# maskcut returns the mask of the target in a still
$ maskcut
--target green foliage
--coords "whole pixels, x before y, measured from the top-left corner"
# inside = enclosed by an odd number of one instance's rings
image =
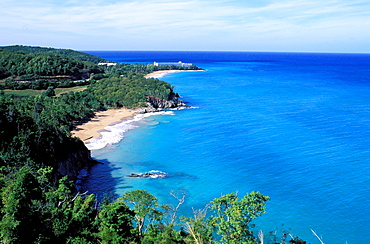
[[[7,95],[22,96],[34,96],[39,95],[44,91],[40,90],[36,90],[27,89],[23,90],[4,90],[6,91],[0,90],[0,91]]]
[[[178,243],[180,244],[184,244],[186,243],[184,239],[185,233],[180,231],[181,232],[179,232],[175,230],[173,225],[164,225],[160,223],[161,224],[150,225],[148,230],[141,242],[141,243],[146,244],[174,244]]]
[[[212,231],[212,227],[207,223],[206,215],[207,211],[207,208],[206,208],[202,210],[193,210],[194,214],[194,217],[190,217],[190,218],[183,217],[182,220],[185,230],[188,234],[185,239],[186,243],[195,243],[199,244],[206,243],[213,243]]]
[[[54,87],[50,86],[49,86],[45,92],[44,95],[48,97],[50,97],[55,96],[55,92]]]
[[[9,96],[0,96],[0,158],[4,159],[0,162],[0,166],[5,166],[10,170],[14,168],[19,168],[25,165],[33,165],[37,162],[38,167],[43,167],[48,165],[53,167],[55,171],[58,169],[58,164],[67,152],[78,149],[82,150],[80,141],[70,137],[70,131],[73,127],[73,121],[81,121],[94,115],[94,111],[101,108],[101,104],[90,93],[81,92],[79,93],[70,93],[64,94],[59,97],[50,97],[42,95],[33,97],[22,97],[16,98]]]
[[[42,194],[37,180],[31,173],[31,169],[27,167],[23,167],[16,173],[10,176],[6,181],[5,186],[2,190],[1,197],[3,206],[1,210],[2,214],[2,218],[0,222],[0,236],[4,243],[29,243],[29,240],[35,240],[40,230],[40,223],[41,221],[37,201],[41,199]]]
[[[88,67],[87,64],[77,60],[56,54],[46,53],[31,54],[19,52],[14,52],[0,49],[0,66],[12,75],[21,77],[25,79],[30,79],[45,76],[68,75],[78,75],[82,74],[81,70]],[[89,65],[90,68],[94,67],[93,65]]]
[[[52,167],[41,168],[36,171],[27,166],[1,179],[2,189],[0,196],[1,201],[0,238],[3,243],[144,243],[149,244],[166,243],[216,243],[212,236],[212,230],[208,222],[218,227],[219,219],[215,220],[213,216],[207,221],[205,212],[197,212],[193,218],[183,218],[183,227],[179,232],[173,224],[167,225],[161,221],[163,213],[158,210],[158,201],[155,196],[143,190],[136,190],[127,192],[117,201],[107,201],[99,208],[94,195],[74,193],[73,184],[65,177],[61,178],[57,186],[51,183]],[[211,202],[211,209],[220,210],[219,218],[227,218],[230,223],[227,230],[224,225],[221,235],[228,232],[228,237],[222,236],[222,240],[228,243],[254,243],[254,239],[247,225],[250,220],[260,215],[264,210],[264,202],[269,199],[258,193],[252,192],[239,201],[234,193],[226,195]],[[240,230],[238,225],[246,227],[248,231]],[[228,208],[234,211],[228,212]],[[129,204],[131,208],[125,202]]]
[[[57,87],[62,81],[65,87],[67,83],[70,87],[77,84],[72,82],[65,83],[66,80],[77,79],[88,79],[91,73],[100,73],[104,72],[101,67],[91,62],[78,60],[73,58],[75,56],[69,57],[56,52],[37,52],[27,53],[23,51],[19,52],[15,52],[4,48],[0,48],[0,79],[8,78],[2,85],[2,89],[6,88],[11,89],[45,89],[49,86]]]
[[[12,46],[5,46],[1,48],[15,52],[19,52],[36,54],[41,53],[48,53],[67,56],[68,57],[81,61],[86,61],[91,62],[95,64],[97,64],[101,62],[108,62],[104,59],[96,56],[81,52],[76,51],[69,49],[60,49],[41,47],[33,46],[29,46],[16,45]]]
[[[265,212],[265,204],[270,198],[261,194],[260,192],[253,192],[246,194],[240,201],[236,193],[227,194],[219,198],[214,199],[211,203],[210,207],[213,211],[214,215],[210,217],[209,222],[216,230],[218,235],[220,235],[222,240],[228,243],[255,243],[256,239],[251,230],[250,222]]]
[[[62,243],[66,240],[75,238],[94,239],[92,232],[97,232],[94,229],[94,221],[98,211],[94,207],[95,199],[94,195],[88,195],[87,197],[83,197],[77,194],[75,197],[69,196],[63,200],[59,201],[57,208],[54,207],[54,210],[51,217],[52,221],[52,229],[55,239],[60,241]]]
[[[130,191],[125,193],[119,200],[123,201],[127,203],[132,206],[135,213],[136,227],[138,229],[139,237],[142,238],[144,234],[144,230],[146,222],[150,224],[154,223],[156,221],[160,221],[162,217],[163,213],[157,210],[158,205],[158,201],[156,197],[144,190],[136,190]]]
[[[99,213],[99,219],[98,217],[99,227],[99,237],[102,241],[102,243],[126,243],[131,240],[134,240],[134,234],[132,222],[134,218],[134,212],[128,208],[126,204],[122,202],[114,202],[103,206]]]
[[[103,79],[96,83],[89,86],[88,91],[94,94],[105,106],[110,107],[125,107],[130,108],[142,106],[146,106],[146,96],[154,96],[163,99],[167,100],[173,92],[173,87],[169,83],[155,79],[146,79],[141,75],[131,75],[127,77],[115,77],[107,78]]]

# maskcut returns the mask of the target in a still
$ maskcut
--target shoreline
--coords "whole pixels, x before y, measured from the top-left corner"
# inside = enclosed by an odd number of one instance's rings
[[[144,119],[151,116],[158,115],[174,115],[174,111],[162,111],[160,110],[152,112],[145,113],[141,113],[137,111],[123,108],[119,109],[110,109],[103,111],[96,112],[94,117],[85,123],[80,124],[75,126],[75,130],[71,131],[72,136],[74,136],[80,139],[90,151],[101,149],[106,147],[106,146],[120,142],[124,136],[125,132],[134,129],[139,126],[135,123]]]
[[[101,132],[107,131],[106,127],[112,126],[118,123],[120,123],[130,118],[130,117],[134,117],[136,113],[134,111],[123,108],[117,109],[107,109],[109,110],[95,112],[95,116],[88,121],[84,123],[76,125],[74,129],[71,132],[72,136],[78,137],[82,141],[86,144],[86,143],[90,143],[91,139],[98,139],[102,136]]]
[[[162,111],[157,111],[145,113],[140,113],[132,112],[135,116],[130,116],[118,121],[114,122],[107,126],[97,132],[100,136],[97,138],[91,138],[87,141],[84,141],[85,146],[91,151],[101,149],[113,144],[118,143],[122,140],[126,132],[133,129],[139,127],[138,122],[148,117],[156,115],[174,115],[174,111]],[[112,117],[110,121],[113,121]]]
[[[181,71],[179,70],[158,70],[160,71],[155,71],[144,76],[144,78],[160,78],[168,74],[177,73]]]
[[[169,74],[182,72],[197,71],[205,71],[201,69],[199,70],[163,70],[155,71],[144,76],[144,78],[160,78],[164,77],[164,76]]]
[[[116,143],[122,139],[123,133],[136,127],[132,123],[153,115],[173,114],[173,111],[158,111],[146,113],[142,113],[137,110],[132,110],[124,108],[120,108],[116,109],[107,109],[109,110],[95,112],[95,115],[91,119],[84,123],[80,123],[76,124],[74,129],[71,132],[72,136],[79,138],[86,146],[90,150],[94,150],[103,148],[109,144]],[[143,77],[148,78],[160,78],[168,74],[176,73],[186,71],[204,71],[202,70],[160,70],[148,74]]]

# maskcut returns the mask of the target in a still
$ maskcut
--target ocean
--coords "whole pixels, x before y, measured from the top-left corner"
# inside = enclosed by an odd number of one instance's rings
[[[192,109],[169,111],[156,115],[135,119],[114,129],[119,132],[119,139],[113,136],[112,145],[91,152],[94,158],[104,163],[94,166],[82,186],[101,197],[104,192],[112,192],[118,196],[129,190],[144,189],[155,195],[162,204],[177,204],[176,200],[168,193],[186,192],[186,200],[179,210],[181,215],[192,216],[192,209],[202,209],[213,199],[227,193],[237,192],[241,198],[246,192],[257,191],[272,198],[267,204],[267,213],[255,220],[256,230],[263,230],[266,236],[276,232],[279,240],[283,231],[287,231],[310,243],[321,243],[311,232],[311,228],[327,243],[370,243],[370,91],[370,54],[279,53],[245,52],[178,52],[156,51],[85,51],[112,61],[132,63],[173,62],[181,61],[194,64],[206,70],[202,71],[173,73],[160,78],[175,86],[175,90]],[[169,174],[168,178],[127,178],[127,174],[148,172],[152,170],[160,170]]]

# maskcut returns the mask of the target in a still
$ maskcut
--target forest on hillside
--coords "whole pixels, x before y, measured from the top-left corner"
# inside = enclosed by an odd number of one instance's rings
[[[38,82],[58,82],[89,78],[92,73],[103,73],[104,71],[100,66],[88,61],[80,61],[67,56],[48,52],[46,53],[27,53],[24,51],[18,51],[16,52],[8,50],[4,48],[0,48],[0,79],[4,80],[0,84],[0,89],[25,89],[29,88],[36,89],[43,89],[34,85]]]
[[[31,46],[16,45],[12,46],[4,46],[3,48],[10,51],[17,52],[23,52],[32,54],[47,53],[66,56],[73,59],[80,61],[86,61],[91,62],[95,64],[107,62],[108,61],[104,59],[97,56],[91,55],[83,52],[79,52],[74,50],[68,49],[60,49],[43,47]]]

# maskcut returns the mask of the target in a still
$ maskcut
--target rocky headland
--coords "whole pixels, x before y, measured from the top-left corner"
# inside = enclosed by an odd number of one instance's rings
[[[162,109],[168,109],[183,108],[187,108],[191,107],[187,105],[183,101],[179,99],[180,97],[178,93],[175,93],[171,94],[168,100],[163,99],[153,96],[148,96],[146,97],[148,106],[146,107],[142,107],[135,110],[136,113],[144,113],[155,112]]]

